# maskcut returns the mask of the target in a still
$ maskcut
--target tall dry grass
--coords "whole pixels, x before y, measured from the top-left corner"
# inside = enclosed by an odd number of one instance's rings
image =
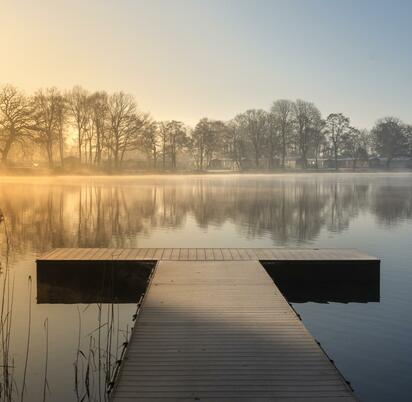
[[[131,332],[129,325],[121,329],[119,304],[113,299],[112,303],[97,303],[97,326],[91,333],[83,334],[82,323],[82,312],[78,306],[78,323],[77,348],[75,352],[74,371],[74,389],[75,399],[79,402],[104,402],[109,401],[110,393],[112,389],[127,347]],[[0,402],[24,401],[30,394],[27,385],[30,374],[30,357],[32,317],[32,277],[28,276],[28,299],[26,345],[23,363],[21,368],[22,374],[21,384],[17,384],[15,377],[16,372],[14,358],[11,349],[12,326],[13,321],[14,285],[15,279],[10,268],[10,262],[12,245],[6,218],[0,209],[0,240],[5,239],[0,246],[0,300]],[[49,321],[47,317],[43,325],[45,338],[44,369],[42,393],[42,401],[46,402],[52,395],[52,387],[49,383]],[[115,268],[114,264],[108,268],[107,275],[112,276]],[[137,310],[132,320],[136,319],[143,297],[137,303]]]
[[[0,289],[1,293],[0,298],[0,372],[0,402],[7,402],[12,401],[16,386],[14,379],[14,363],[10,348],[11,334],[13,318],[14,284],[14,276],[12,277],[9,264],[10,260],[11,244],[7,223],[2,211],[0,209],[0,229],[2,232],[0,238],[4,239],[0,245],[1,250],[4,254],[4,259],[0,260]]]

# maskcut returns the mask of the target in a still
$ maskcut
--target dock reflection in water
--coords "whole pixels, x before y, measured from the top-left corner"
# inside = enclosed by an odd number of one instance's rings
[[[303,303],[307,302],[326,303],[355,303],[380,302],[380,264],[376,262],[352,262],[348,261],[340,262],[324,262],[320,261],[306,262],[300,262],[296,261],[288,263],[282,261],[281,263],[265,261],[263,265],[268,273],[286,298],[291,303]]]
[[[44,262],[37,266],[37,304],[79,304],[102,303],[137,303],[147,287],[148,279],[153,267],[153,263],[127,262],[115,263],[109,262],[62,261],[58,262]]]
[[[37,304],[78,304],[101,303],[136,303],[140,298],[146,289],[150,274],[154,266],[154,262],[100,261],[43,261],[37,268]],[[334,263],[333,269],[320,262],[288,263],[273,263],[266,261],[261,263],[289,302],[294,303],[314,302],[323,303],[333,302],[346,303],[356,302],[363,303],[380,301],[380,281],[379,264],[371,264],[366,268],[364,262],[360,265],[346,262],[341,264]],[[365,275],[359,275],[360,269]]]

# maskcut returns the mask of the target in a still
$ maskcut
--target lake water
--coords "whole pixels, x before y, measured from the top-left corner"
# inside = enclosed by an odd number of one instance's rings
[[[6,271],[9,289],[0,289],[12,311],[9,354],[14,380],[14,392],[22,390],[26,357],[27,363],[24,401],[42,401],[44,392],[48,401],[103,400],[104,375],[111,375],[133,324],[132,317],[136,310],[136,302],[113,304],[103,299],[100,304],[86,294],[91,279],[79,273],[67,280],[70,284],[42,284],[36,272],[35,258],[53,247],[352,247],[382,258],[379,298],[364,302],[293,303],[305,324],[336,364],[362,401],[410,401],[412,393],[412,180],[412,174],[240,175],[112,177],[0,178],[0,206],[6,219],[10,247],[7,261],[4,229],[0,228],[2,247],[2,275],[0,283],[4,283]]]

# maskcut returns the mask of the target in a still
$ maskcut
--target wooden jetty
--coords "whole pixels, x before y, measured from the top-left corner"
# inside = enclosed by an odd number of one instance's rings
[[[332,249],[282,248],[128,248],[55,248],[38,259],[37,261],[76,261],[80,260],[93,261],[108,261],[112,260],[119,261],[159,261],[163,260],[198,261],[237,261],[241,260],[286,261],[325,261],[330,262],[353,261],[370,261],[375,262],[379,260],[355,249]]]
[[[332,401],[344,402],[357,400],[351,388],[305,327],[259,261],[283,262],[303,261],[327,263],[332,271],[334,265],[342,262],[365,263],[367,267],[379,265],[379,260],[355,250],[263,249],[189,249],[148,249],[55,249],[38,260],[39,264],[78,261],[155,261],[156,265],[142,304],[111,398],[115,402],[150,401]]]

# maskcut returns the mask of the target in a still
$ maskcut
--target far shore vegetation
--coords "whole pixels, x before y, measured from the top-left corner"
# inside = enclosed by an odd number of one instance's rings
[[[132,95],[121,92],[110,94],[104,91],[90,92],[80,87],[75,87],[69,91],[62,91],[56,88],[40,89],[30,96],[11,85],[0,86],[0,174],[119,174],[153,172],[159,173],[194,172],[244,172],[312,171],[402,169],[412,169],[412,126],[393,116],[382,117],[371,129],[358,128],[352,125],[349,117],[337,112],[324,117],[314,104],[300,99],[293,101],[281,99],[273,102],[267,110],[253,109],[238,114],[228,121],[215,120],[204,117],[193,128],[180,121],[157,121],[149,114],[141,111]]]

